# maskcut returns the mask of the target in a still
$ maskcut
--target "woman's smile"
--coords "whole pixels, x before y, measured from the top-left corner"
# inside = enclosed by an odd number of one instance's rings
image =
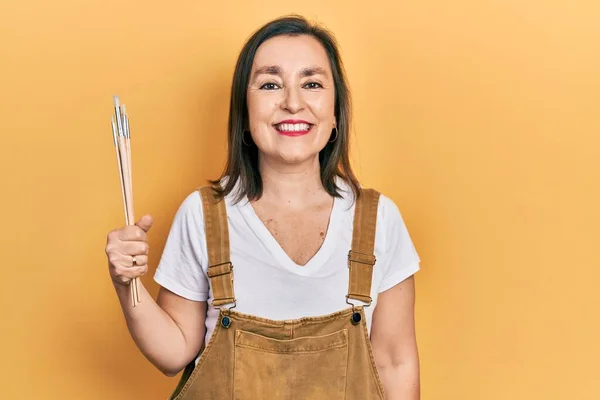
[[[280,135],[292,137],[303,136],[311,132],[313,125],[303,120],[285,120],[273,125],[275,129]]]

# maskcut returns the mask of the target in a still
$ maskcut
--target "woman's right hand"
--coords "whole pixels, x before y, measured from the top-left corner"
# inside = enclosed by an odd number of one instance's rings
[[[109,272],[113,282],[123,285],[129,285],[131,280],[142,275],[147,272],[148,266],[147,264],[148,260],[149,246],[147,242],[147,233],[150,229],[153,223],[153,218],[149,215],[144,215],[135,225],[123,227],[112,231],[107,235],[107,243],[105,249],[109,264]]]

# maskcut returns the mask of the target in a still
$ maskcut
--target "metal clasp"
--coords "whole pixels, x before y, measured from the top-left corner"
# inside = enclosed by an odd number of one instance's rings
[[[358,295],[353,294],[350,294],[346,295],[346,303],[352,306],[354,311],[356,307],[357,307],[357,305],[349,301],[351,295],[352,296],[360,296]],[[368,302],[364,302],[360,300],[356,300],[359,301],[360,301],[365,304],[362,305],[363,308],[369,307],[372,303],[372,299],[369,295],[369,300]]]
[[[233,264],[230,261],[217,264],[211,265],[208,267],[207,274],[209,278],[217,277],[231,273],[233,273]],[[218,268],[223,266],[228,266],[224,268]],[[213,271],[216,269],[218,271]]]
[[[362,317],[360,311],[357,311],[357,306],[353,303],[349,301],[349,296],[351,295],[347,295],[346,298],[346,303],[352,306],[352,310],[351,321],[353,325],[357,325],[361,323]],[[370,306],[372,302],[372,298],[369,297],[369,302],[364,304],[362,307],[363,309]]]
[[[375,255],[363,253],[358,252],[350,250],[348,254],[348,259],[350,262],[354,262],[366,265],[374,266],[377,260],[376,259]],[[350,268],[350,264],[348,264],[349,269]],[[354,258],[353,255],[357,255]]]
[[[208,266],[207,274],[210,279],[221,276],[231,274],[231,280],[233,286],[233,273],[234,265],[229,261],[221,263]],[[237,306],[237,302],[235,297],[233,297],[233,306],[229,307],[222,307],[224,306],[231,303],[231,302],[223,304],[215,307],[214,302],[220,300],[226,300],[230,298],[213,298],[212,305],[214,309],[223,310],[227,310],[223,313],[229,314],[230,310],[231,310]]]

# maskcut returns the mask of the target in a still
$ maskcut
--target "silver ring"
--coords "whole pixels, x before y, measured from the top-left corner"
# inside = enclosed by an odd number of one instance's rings
[[[133,267],[137,266],[137,263],[136,256],[132,256],[132,263]]]

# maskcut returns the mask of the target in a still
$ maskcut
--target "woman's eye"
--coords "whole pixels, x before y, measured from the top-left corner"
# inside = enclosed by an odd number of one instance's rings
[[[265,90],[274,90],[278,88],[278,85],[274,83],[264,83],[260,88],[260,89]]]
[[[314,82],[309,82],[303,86],[306,88],[309,89],[318,89],[323,87],[320,83]]]

